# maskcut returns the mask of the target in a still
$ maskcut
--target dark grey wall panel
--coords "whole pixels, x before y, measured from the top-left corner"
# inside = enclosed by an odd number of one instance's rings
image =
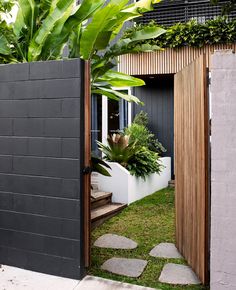
[[[174,76],[168,76],[158,77],[145,79],[146,83],[146,86],[135,88],[135,95],[146,104],[144,107],[134,105],[133,115],[135,115],[142,110],[148,113],[149,118],[150,122],[150,128],[153,133],[158,137],[159,141],[163,144],[167,151],[163,156],[170,156],[172,159],[172,176],[174,172]]]
[[[80,150],[83,145],[80,136],[82,125],[81,107],[83,107],[82,84],[83,66],[79,59],[70,61],[46,62],[0,66],[0,263],[24,268],[41,272],[79,279],[84,274],[82,249],[81,208],[81,165]]]

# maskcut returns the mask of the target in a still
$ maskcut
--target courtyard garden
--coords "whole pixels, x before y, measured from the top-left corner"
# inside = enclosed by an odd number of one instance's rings
[[[138,243],[138,248],[131,250],[118,250],[95,247],[92,247],[92,265],[89,271],[91,275],[99,276],[105,278],[135,284],[165,290],[183,289],[190,290],[207,290],[208,288],[201,285],[181,286],[164,284],[159,282],[158,279],[165,264],[169,263],[182,264],[186,264],[183,259],[168,259],[152,257],[148,254],[157,244],[165,242],[175,243],[175,225],[174,196],[174,190],[171,188],[167,188],[145,198],[132,204],[119,215],[111,219],[96,229],[92,233],[92,245],[100,236],[107,234],[114,234],[127,237]],[[121,258],[130,258],[147,260],[148,264],[143,273],[139,278],[130,278],[110,273],[101,269],[101,265],[107,260],[114,257]]]

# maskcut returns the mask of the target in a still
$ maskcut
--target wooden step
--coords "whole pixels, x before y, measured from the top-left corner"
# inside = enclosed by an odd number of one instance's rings
[[[110,204],[111,202],[112,197],[112,193],[102,192],[92,192],[91,195],[91,209],[93,209],[98,208],[107,204]]]
[[[175,188],[175,180],[171,180],[170,182],[169,180],[169,187],[174,188]]]
[[[97,183],[93,183],[91,184],[92,190],[97,191],[98,191],[98,184]]]
[[[121,212],[123,209],[127,207],[127,206],[128,205],[124,204],[111,203],[98,208],[92,210],[91,213],[92,229],[102,224],[107,220]]]

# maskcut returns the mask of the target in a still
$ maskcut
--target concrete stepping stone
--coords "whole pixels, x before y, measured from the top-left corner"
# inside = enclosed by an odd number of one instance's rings
[[[116,258],[112,258],[108,260],[101,266],[101,270],[105,270],[114,274],[120,275],[128,277],[137,278],[142,274],[148,262],[144,260],[138,259],[117,258]]]
[[[132,240],[125,237],[113,234],[105,234],[97,239],[94,244],[94,246],[102,248],[118,249],[122,249],[126,250],[133,249],[137,248],[138,244]]]
[[[134,285],[129,284],[115,281],[110,280],[97,277],[88,276],[84,278],[80,283],[74,290],[158,290],[152,288]]]
[[[163,283],[181,285],[195,285],[202,284],[196,275],[189,266],[182,265],[170,263],[165,265],[163,269],[159,278],[159,281]]]
[[[179,252],[178,251],[176,247],[173,243],[161,243],[154,248],[153,248],[149,254],[149,255],[153,257],[166,258],[180,259],[183,258]]]

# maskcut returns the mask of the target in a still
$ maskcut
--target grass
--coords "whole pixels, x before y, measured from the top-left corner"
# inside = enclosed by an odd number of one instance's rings
[[[131,205],[127,208],[119,215],[111,219],[96,229],[92,233],[92,244],[99,237],[107,233],[122,235],[132,239],[138,243],[138,248],[134,250],[119,250],[92,248],[92,265],[89,271],[89,274],[105,278],[124,282],[134,284],[165,290],[183,289],[188,290],[204,290],[209,289],[201,285],[199,286],[179,286],[163,284],[158,282],[158,278],[164,265],[169,262],[185,264],[185,261],[181,259],[176,260],[170,259],[161,259],[150,257],[149,253],[158,243],[165,242],[175,242],[175,227],[174,222],[175,218],[174,213],[174,190],[167,188],[141,200]],[[109,273],[100,269],[100,266],[108,259],[113,257],[138,258],[148,260],[148,265],[141,277],[137,279],[129,278],[112,274]]]

